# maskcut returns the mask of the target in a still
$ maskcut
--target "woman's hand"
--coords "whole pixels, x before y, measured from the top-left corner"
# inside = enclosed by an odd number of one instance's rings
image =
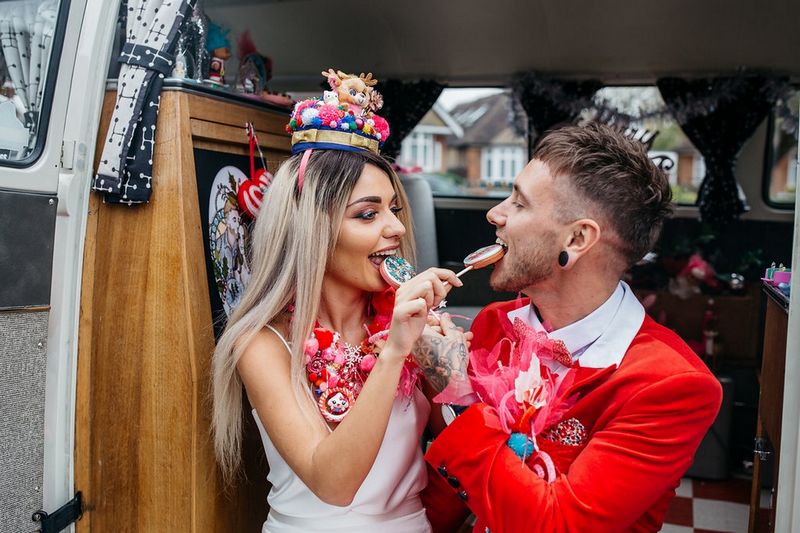
[[[426,324],[429,310],[439,305],[453,286],[459,287],[464,284],[450,270],[438,268],[431,268],[402,284],[397,290],[395,298],[395,305],[387,345],[395,356],[404,358],[411,350]],[[449,285],[445,285],[445,280]]]

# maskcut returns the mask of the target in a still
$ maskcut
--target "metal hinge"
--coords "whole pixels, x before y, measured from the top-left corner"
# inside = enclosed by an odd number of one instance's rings
[[[58,533],[74,522],[81,518],[83,512],[82,499],[82,495],[79,490],[72,499],[52,514],[49,514],[41,509],[32,515],[32,521],[41,523],[39,531],[42,533]]]
[[[758,456],[761,461],[765,461],[769,458],[769,454],[772,453],[768,450],[767,439],[760,437],[754,439],[754,454]]]

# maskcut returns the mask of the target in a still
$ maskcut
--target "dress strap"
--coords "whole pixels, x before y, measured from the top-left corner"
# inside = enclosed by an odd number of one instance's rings
[[[270,329],[282,342],[286,348],[290,355],[291,355],[292,351],[290,346],[286,339],[284,337],[277,329],[272,326],[268,324],[265,326]]]

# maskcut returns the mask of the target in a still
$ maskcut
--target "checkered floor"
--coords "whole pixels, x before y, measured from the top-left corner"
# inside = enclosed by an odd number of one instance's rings
[[[743,479],[734,479],[722,481],[703,481],[684,478],[668,511],[661,533],[746,533],[748,528],[751,481]],[[762,512],[759,513],[759,524],[766,524],[769,512],[770,496],[768,491],[762,489],[761,500]]]

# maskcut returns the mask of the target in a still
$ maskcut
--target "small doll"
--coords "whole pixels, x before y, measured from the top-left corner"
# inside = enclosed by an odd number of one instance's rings
[[[719,284],[712,266],[697,253],[689,257],[687,263],[677,275],[674,279],[670,279],[669,288],[670,292],[681,299],[686,299],[695,294],[701,293],[701,286],[714,290],[719,289]]]
[[[244,32],[238,41],[238,55],[240,59],[238,74],[238,79],[237,88],[246,94],[252,94],[257,95],[266,89],[266,84],[272,76],[272,62],[269,57],[261,55],[257,50],[250,34],[249,30]]]
[[[207,81],[219,85],[225,85],[224,77],[225,73],[224,65],[226,60],[231,59],[230,44],[227,35],[230,30],[226,30],[213,22],[209,22],[208,35],[206,47],[211,56],[209,68],[209,75]]]
[[[365,76],[362,72],[358,77],[339,71],[329,70],[321,73],[327,78],[331,91],[324,91],[323,100],[326,104],[335,105],[346,104],[354,116],[361,116],[369,112],[376,112],[383,106],[382,97],[373,88],[378,81],[372,77],[370,72]]]

